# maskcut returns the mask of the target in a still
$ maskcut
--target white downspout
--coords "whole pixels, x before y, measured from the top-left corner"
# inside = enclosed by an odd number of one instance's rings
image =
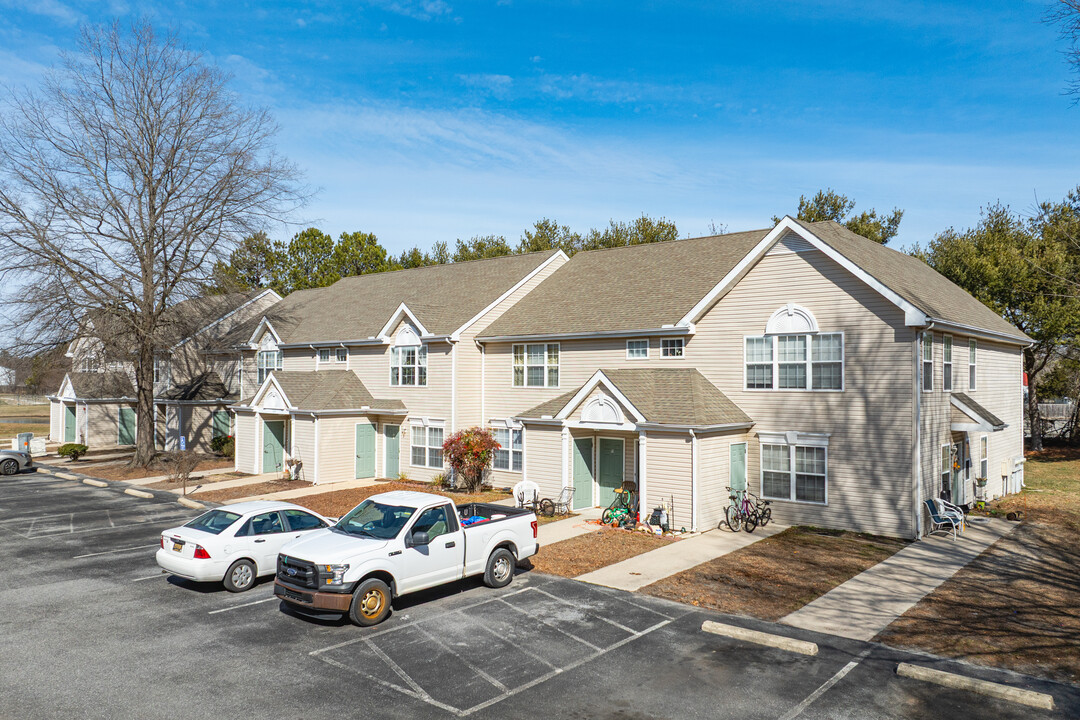
[[[564,424],[561,430],[562,443],[561,460],[561,487],[565,488],[569,486],[569,476],[568,465],[572,456],[570,452],[570,429]]]
[[[697,532],[698,502],[698,439],[693,429],[690,429],[691,445],[692,494],[691,501],[692,511],[691,532]]]
[[[640,464],[639,471],[639,514],[642,519],[646,519],[649,508],[646,498],[646,479],[647,475],[646,470],[647,465],[646,458],[646,434],[644,430],[639,430],[639,460]]]

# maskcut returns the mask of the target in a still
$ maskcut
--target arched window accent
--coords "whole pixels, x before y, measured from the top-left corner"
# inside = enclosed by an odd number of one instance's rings
[[[765,331],[766,335],[814,333],[819,332],[816,320],[809,310],[793,303],[788,303],[773,313],[768,322]]]
[[[427,347],[423,345],[418,332],[411,325],[406,324],[398,332],[390,352],[390,386],[427,386]]]
[[[274,371],[281,371],[283,368],[283,353],[278,347],[272,334],[269,331],[264,333],[259,345],[259,350],[257,358],[258,383],[261,385],[269,374]]]
[[[623,424],[624,420],[623,414],[617,404],[610,398],[604,395],[599,395],[591,400],[585,407],[582,412],[582,422],[589,422],[617,424]]]

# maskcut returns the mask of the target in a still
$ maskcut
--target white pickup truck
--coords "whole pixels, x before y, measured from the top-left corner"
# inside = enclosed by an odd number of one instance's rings
[[[396,491],[371,496],[344,516],[333,527],[311,533],[283,547],[278,557],[274,594],[295,607],[314,611],[347,613],[351,621],[360,626],[378,625],[390,614],[392,598],[482,573],[486,584],[497,589],[512,582],[516,562],[534,555],[538,551],[536,515],[530,510],[475,502],[458,506],[442,496],[419,492]]]

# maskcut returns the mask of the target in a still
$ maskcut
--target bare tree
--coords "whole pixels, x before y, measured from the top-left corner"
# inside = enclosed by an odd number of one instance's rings
[[[266,110],[246,108],[227,87],[229,77],[185,48],[174,35],[158,36],[148,22],[130,26],[83,27],[77,53],[66,54],[36,89],[10,93],[11,112],[0,119],[0,296],[20,342],[44,343],[72,337],[89,317],[113,354],[127,354],[133,365],[137,398],[137,464],[147,465],[154,456],[153,367],[155,350],[167,344],[168,307],[196,294],[215,261],[227,254],[239,238],[284,219],[307,199],[296,167],[276,154],[272,141],[278,129]]]
[[[1062,39],[1068,42],[1069,46],[1065,53],[1068,62],[1079,75],[1080,73],[1080,0],[1057,0],[1048,13],[1046,18],[1048,22],[1059,26]],[[1072,94],[1080,94],[1080,78],[1070,83],[1068,92]]]

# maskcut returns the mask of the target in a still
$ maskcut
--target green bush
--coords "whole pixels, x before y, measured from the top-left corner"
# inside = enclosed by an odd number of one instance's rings
[[[220,436],[212,439],[210,443],[211,450],[216,453],[223,455],[229,458],[233,458],[235,451],[235,441],[233,436]]]
[[[59,447],[57,451],[58,455],[62,457],[68,457],[72,461],[76,461],[81,456],[86,454],[88,449],[86,445],[75,443],[67,443]]]

